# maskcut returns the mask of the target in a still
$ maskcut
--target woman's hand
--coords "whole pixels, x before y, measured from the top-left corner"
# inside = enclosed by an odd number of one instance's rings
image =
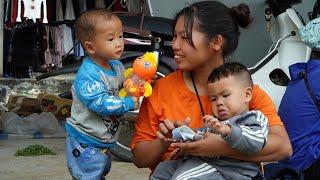
[[[198,141],[178,143],[172,143],[171,146],[178,148],[185,154],[195,155],[196,156],[213,157],[220,156],[229,157],[241,160],[256,162],[267,162],[280,160],[291,156],[292,151],[290,142],[285,130],[283,126],[277,125],[278,126],[273,126],[269,128],[268,140],[265,146],[262,151],[258,154],[254,156],[250,156],[242,154],[240,152],[233,149],[218,135],[211,133],[205,133],[204,139]]]
[[[166,119],[163,121],[164,122],[159,124],[159,129],[156,133],[157,138],[158,138],[163,145],[167,145],[169,146],[172,141],[172,130],[176,128],[173,122],[167,119]]]
[[[174,122],[170,120],[166,119],[161,123],[159,125],[159,129],[156,133],[157,138],[158,138],[163,145],[168,145],[168,146],[173,142],[177,142],[172,139],[172,130],[185,124],[188,125],[191,119],[188,117],[183,121],[185,122],[179,122],[181,121]]]
[[[187,154],[196,156],[213,157],[220,156],[224,155],[222,149],[220,145],[220,142],[224,142],[222,143],[225,144],[223,139],[219,135],[211,133],[205,133],[204,135],[204,139],[196,141],[189,142],[173,143],[170,145],[175,148],[179,148],[184,154]]]

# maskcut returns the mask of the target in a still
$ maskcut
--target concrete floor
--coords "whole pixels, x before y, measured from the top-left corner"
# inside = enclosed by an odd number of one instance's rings
[[[57,138],[55,139],[10,139],[6,140],[0,139],[0,180],[13,180],[17,179],[32,180],[58,180],[71,179],[66,166],[65,153],[65,138]],[[122,162],[117,159],[113,156],[112,167],[111,172],[108,174],[107,179],[131,180],[140,179],[138,180],[148,179],[150,171],[149,169],[139,169],[135,167],[132,163],[128,163]],[[30,157],[17,157],[13,155],[18,149],[25,148],[26,146],[32,144],[37,144],[46,146],[53,150],[57,155],[34,156]]]

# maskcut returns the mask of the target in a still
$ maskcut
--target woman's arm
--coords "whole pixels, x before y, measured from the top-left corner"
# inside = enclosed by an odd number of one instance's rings
[[[170,127],[170,129],[175,128],[172,122],[168,120],[163,121],[168,123],[160,123],[154,111],[154,110],[150,104],[147,99],[144,99],[142,103],[138,117],[136,121],[135,129],[135,133],[132,140],[133,158],[133,162],[136,166],[140,168],[149,167],[153,167],[158,164],[166,151],[170,145],[170,142],[166,142],[164,138],[159,138],[159,131],[156,131],[161,129],[161,126]]]
[[[133,162],[138,168],[153,167],[154,167],[160,162],[163,155],[166,151],[170,144],[164,144],[158,139],[154,139],[156,140],[148,141],[142,141],[136,144],[135,148],[133,150]]]
[[[182,152],[188,154],[192,155],[209,157],[220,156],[230,157],[242,160],[260,162],[276,161],[282,159],[289,157],[292,153],[291,145],[289,139],[283,126],[277,125],[269,128],[268,140],[265,146],[261,152],[256,155],[252,156],[245,155],[233,149],[219,136],[211,133],[207,133],[204,139],[199,141],[182,143],[173,143],[172,146],[175,147],[180,148]]]
[[[172,137],[172,130],[177,127],[182,125],[183,124],[187,124],[189,123],[191,119],[190,118],[186,118],[184,122],[178,122],[174,123],[170,120],[166,119],[161,124],[160,122],[158,131],[156,133],[157,139],[152,140],[148,141],[142,141],[136,144],[136,145],[133,151],[134,157],[133,161],[136,166],[139,167],[155,167],[162,159],[163,155],[167,150],[172,142],[173,142]]]

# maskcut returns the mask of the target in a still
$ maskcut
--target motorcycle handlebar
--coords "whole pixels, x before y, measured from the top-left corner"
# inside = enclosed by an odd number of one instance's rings
[[[124,32],[124,34],[131,38],[141,39],[145,40],[149,40],[155,43],[159,43],[161,42],[161,38],[159,37],[150,36],[138,34],[128,32]]]
[[[286,39],[292,36],[295,36],[296,34],[296,32],[295,31],[291,31],[291,33],[277,40],[276,44],[274,45],[272,50],[260,61],[254,66],[250,68],[248,68],[250,73],[251,74],[255,73],[260,67],[264,65],[268,62],[278,53],[278,49],[281,43],[282,42]]]

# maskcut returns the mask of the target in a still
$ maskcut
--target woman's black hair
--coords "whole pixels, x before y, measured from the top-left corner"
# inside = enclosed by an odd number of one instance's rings
[[[186,7],[176,14],[173,23],[173,31],[179,17],[184,16],[184,22],[186,33],[188,40],[189,44],[194,47],[192,39],[192,29],[194,24],[196,26],[197,30],[205,34],[210,40],[214,38],[218,35],[221,35],[224,39],[223,55],[225,56],[230,54],[234,52],[237,47],[238,43],[238,37],[240,33],[239,26],[246,28],[252,20],[250,16],[250,11],[248,5],[242,3],[235,7],[229,8],[223,4],[217,1],[201,1],[193,4],[188,7]]]

